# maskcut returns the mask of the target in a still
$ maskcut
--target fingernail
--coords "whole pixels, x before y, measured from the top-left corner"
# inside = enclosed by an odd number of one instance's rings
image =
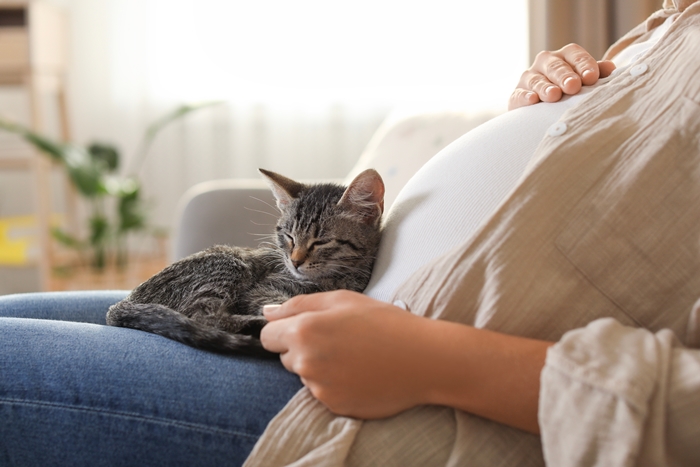
[[[565,87],[570,83],[574,81],[574,78],[572,77],[567,77],[563,82],[563,86]]]
[[[594,71],[589,69],[582,71],[582,78],[586,79],[587,78],[592,76],[593,74],[594,76]]]
[[[269,304],[263,306],[263,314],[266,314],[273,313],[281,307],[281,305],[277,304]]]
[[[545,91],[545,94],[549,95],[553,93],[555,91],[556,87],[554,86],[548,86]]]
[[[533,100],[533,99],[536,95],[536,93],[532,92],[527,92],[525,95],[526,100],[529,101]]]

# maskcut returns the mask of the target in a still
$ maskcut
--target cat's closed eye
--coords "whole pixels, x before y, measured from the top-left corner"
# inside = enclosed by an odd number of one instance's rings
[[[283,232],[282,235],[288,248],[292,249],[293,247],[294,249],[295,243],[294,238],[290,235],[286,233]]]
[[[324,239],[320,240],[316,240],[311,243],[308,248],[308,251],[313,251],[316,247],[328,244],[333,240],[331,239]]]

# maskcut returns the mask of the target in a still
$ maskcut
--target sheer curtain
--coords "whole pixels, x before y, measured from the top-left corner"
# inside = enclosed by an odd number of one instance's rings
[[[597,58],[601,58],[609,45],[647,18],[650,14],[662,7],[662,0],[529,0],[530,40],[530,56],[532,60],[540,50],[553,50],[558,49],[571,42],[579,43]]]
[[[502,0],[498,2],[439,0],[404,2],[393,0],[357,0],[353,2],[322,0],[53,0],[68,11],[71,28],[71,59],[69,93],[73,133],[77,141],[102,140],[117,143],[126,159],[125,168],[136,164],[132,159],[147,123],[183,102],[218,99],[224,103],[202,110],[172,125],[160,134],[140,172],[149,196],[153,200],[155,224],[170,227],[178,199],[187,188],[200,181],[232,177],[257,177],[257,166],[298,178],[341,177],[347,173],[386,114],[397,108],[456,108],[471,111],[502,109],[527,61],[527,0]]]

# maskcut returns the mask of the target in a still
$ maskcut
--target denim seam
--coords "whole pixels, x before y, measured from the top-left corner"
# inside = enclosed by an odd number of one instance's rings
[[[0,398],[0,404],[31,406],[55,408],[59,409],[100,414],[105,415],[132,419],[172,426],[217,434],[223,434],[237,436],[242,436],[258,440],[261,435],[255,435],[244,432],[215,428],[195,423],[185,422],[133,413],[101,409],[50,402],[34,401],[29,401],[21,399],[14,399]]]

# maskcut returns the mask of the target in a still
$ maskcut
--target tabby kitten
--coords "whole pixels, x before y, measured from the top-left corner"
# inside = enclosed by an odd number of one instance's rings
[[[259,339],[261,329],[266,323],[262,310],[263,305],[281,303],[296,295],[339,289],[362,291],[369,281],[380,238],[380,222],[383,209],[384,184],[378,173],[370,169],[359,174],[347,188],[333,184],[305,185],[272,172],[259,169],[268,181],[281,214],[276,227],[276,243],[254,249],[226,246],[216,246],[190,256],[172,264],[134,289],[127,298],[109,308],[106,322],[113,326],[132,328],[157,334],[197,348],[222,353],[265,356],[275,355],[263,349]]]

